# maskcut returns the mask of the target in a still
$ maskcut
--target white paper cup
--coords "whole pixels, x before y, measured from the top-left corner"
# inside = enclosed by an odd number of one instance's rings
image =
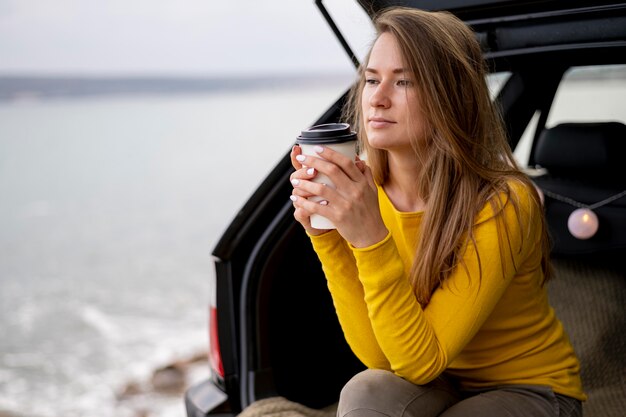
[[[312,127],[303,131],[301,135],[297,137],[297,142],[301,148],[304,155],[309,155],[319,157],[323,157],[314,151],[315,146],[323,146],[334,150],[344,155],[352,160],[356,160],[356,147],[357,141],[355,132],[351,131],[349,124],[326,124]],[[312,227],[316,229],[336,229],[335,225],[327,218],[317,214],[313,214],[310,219]],[[330,178],[323,174],[318,172],[312,182],[327,184],[325,186],[335,187]],[[318,202],[323,199],[317,196],[309,198],[309,200]]]

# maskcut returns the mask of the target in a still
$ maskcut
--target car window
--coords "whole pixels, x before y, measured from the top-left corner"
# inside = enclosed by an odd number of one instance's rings
[[[546,122],[546,127],[552,127],[560,123],[569,122],[592,122],[615,121],[626,123],[626,65],[614,65],[610,66],[596,66],[574,67],[566,72],[559,86]]]
[[[492,73],[487,74],[486,79],[488,87],[490,92],[490,96],[492,100],[498,95],[502,88],[511,76],[511,72],[498,72]]]
[[[517,163],[522,167],[527,167],[530,155],[534,134],[537,128],[538,122],[540,116],[540,112],[536,111],[526,127],[513,153]]]
[[[572,67],[564,75],[554,98],[545,126],[549,128],[561,123],[572,122],[598,122],[615,121],[626,123],[626,65],[611,65],[607,66],[590,66]],[[520,139],[514,153],[516,160],[523,167],[527,167],[532,143],[538,123],[540,112],[536,111]]]

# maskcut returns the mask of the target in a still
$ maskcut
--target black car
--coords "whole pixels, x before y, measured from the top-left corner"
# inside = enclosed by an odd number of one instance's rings
[[[626,321],[624,312],[626,288],[626,90],[626,2],[610,1],[402,0],[359,0],[360,4],[370,17],[388,6],[401,5],[429,10],[449,10],[473,27],[491,71],[494,98],[500,105],[512,147],[545,197],[544,203],[552,240],[556,277],[549,285],[551,301],[569,334],[581,362],[583,385],[589,399],[584,405],[585,416],[623,416],[626,409]],[[235,218],[214,249],[216,277],[215,304],[210,306],[210,360],[213,377],[187,390],[185,399],[188,417],[212,415],[234,416],[256,400],[278,395],[316,409],[336,403],[341,387],[351,376],[364,368],[348,348],[337,320],[321,267],[301,226],[293,220],[289,176],[293,169],[286,154]],[[568,228],[568,218],[574,209],[589,206],[598,217],[598,231],[590,237],[575,237]],[[331,106],[315,124],[338,122],[345,96]],[[320,1],[316,2],[355,63],[356,59]]]

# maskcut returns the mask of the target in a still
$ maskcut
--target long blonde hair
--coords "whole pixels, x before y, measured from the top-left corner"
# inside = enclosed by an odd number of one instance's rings
[[[452,14],[445,12],[428,12],[406,8],[393,8],[382,12],[373,20],[378,34],[391,33],[398,42],[405,64],[419,89],[421,110],[426,121],[424,136],[411,138],[412,148],[422,167],[417,190],[426,205],[414,262],[409,275],[418,301],[424,306],[428,303],[433,292],[459,264],[466,243],[474,240],[472,231],[476,216],[487,202],[491,202],[496,217],[502,210],[504,202],[497,197],[504,193],[513,204],[519,220],[519,206],[510,188],[511,181],[516,180],[525,184],[538,205],[539,198],[529,179],[519,169],[513,158],[498,109],[491,100],[485,78],[486,66],[478,43],[472,30]],[[387,151],[370,147],[365,132],[361,101],[368,56],[359,70],[359,80],[352,89],[343,117],[358,129],[361,148],[365,151],[376,182],[382,186],[389,177]],[[549,243],[544,221],[542,217],[543,267],[545,280],[550,277],[549,254]],[[429,152],[418,152],[426,139]],[[506,223],[498,221],[498,228],[506,227]],[[501,257],[505,256],[501,247]]]

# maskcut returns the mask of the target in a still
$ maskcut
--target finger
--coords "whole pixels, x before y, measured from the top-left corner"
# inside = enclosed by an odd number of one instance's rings
[[[290,198],[292,201],[296,210],[300,209],[307,213],[309,217],[313,214],[318,214],[328,218],[332,221],[334,216],[327,200],[323,200],[319,202],[313,201],[309,199],[304,198],[292,195]]]
[[[292,195],[290,198],[294,207],[294,217],[298,222],[302,224],[307,231],[312,229],[311,224],[310,218],[312,214],[302,207],[302,203],[308,201],[306,198],[297,197]]]
[[[307,232],[308,233],[313,235],[317,234],[316,229],[312,228],[311,223],[311,214],[305,210],[299,207],[295,207],[293,215],[296,221],[300,223]]]
[[[298,186],[294,186],[294,188],[292,191],[292,195],[299,197],[308,198],[313,196],[314,195],[310,193],[303,189]]]
[[[294,217],[305,229],[308,234],[313,235],[318,235],[323,234],[329,231],[329,230],[320,229],[316,229],[311,226],[311,219],[310,221],[311,214],[305,210],[301,208],[296,208],[294,211]]]
[[[290,182],[292,182],[292,184],[297,185],[297,184],[298,183],[294,184],[294,180],[300,180],[305,179],[309,180],[314,178],[315,177],[317,173],[314,168],[310,167],[304,167],[302,168],[297,170],[290,175]]]
[[[355,166],[355,161],[344,155],[336,151],[331,148],[322,146],[316,146],[314,149],[319,156],[325,160],[332,162],[340,167],[347,174],[349,178],[355,181],[359,180],[361,177],[361,173],[359,169]]]
[[[301,180],[296,187],[294,185],[294,190],[298,189],[298,193],[292,193],[292,195],[309,197],[316,196],[328,201],[329,200],[337,201],[342,198],[336,190],[331,186],[327,186],[326,184],[314,182],[313,181]]]
[[[376,189],[377,187],[374,179],[372,171],[370,167],[366,165],[364,165],[364,169],[363,173],[368,183],[372,189]]]
[[[310,227],[310,214],[308,213],[303,209],[299,207],[295,207],[294,214],[294,218],[306,228]]]
[[[353,162],[349,162],[350,165],[353,172],[353,176],[358,179],[352,179],[340,166],[335,163],[317,156],[305,155],[298,155],[297,160],[301,163],[309,168],[313,168],[315,172],[318,172],[326,175],[337,188],[349,188],[353,183],[359,179],[363,179],[363,175],[356,167]]]
[[[298,160],[308,167],[312,168],[320,174],[323,174],[329,178],[324,181],[333,185],[336,190],[345,196],[353,194],[354,188],[360,183],[366,186],[366,181],[361,171],[356,166],[354,162],[349,162],[353,174],[351,178],[340,166],[328,160],[309,155],[299,155]],[[307,188],[307,191],[315,193],[316,192]],[[324,178],[322,175],[320,178]]]
[[[316,176],[317,172],[312,168],[303,168],[298,170],[291,174],[290,178],[290,182],[293,188],[294,188],[293,192],[297,195],[303,196],[304,197],[308,197],[313,195],[299,188],[302,181],[308,180],[312,180]]]
[[[302,168],[302,164],[298,161],[296,157],[302,153],[302,151],[299,145],[294,145],[290,153],[291,162],[293,167],[297,170],[301,169]]]

